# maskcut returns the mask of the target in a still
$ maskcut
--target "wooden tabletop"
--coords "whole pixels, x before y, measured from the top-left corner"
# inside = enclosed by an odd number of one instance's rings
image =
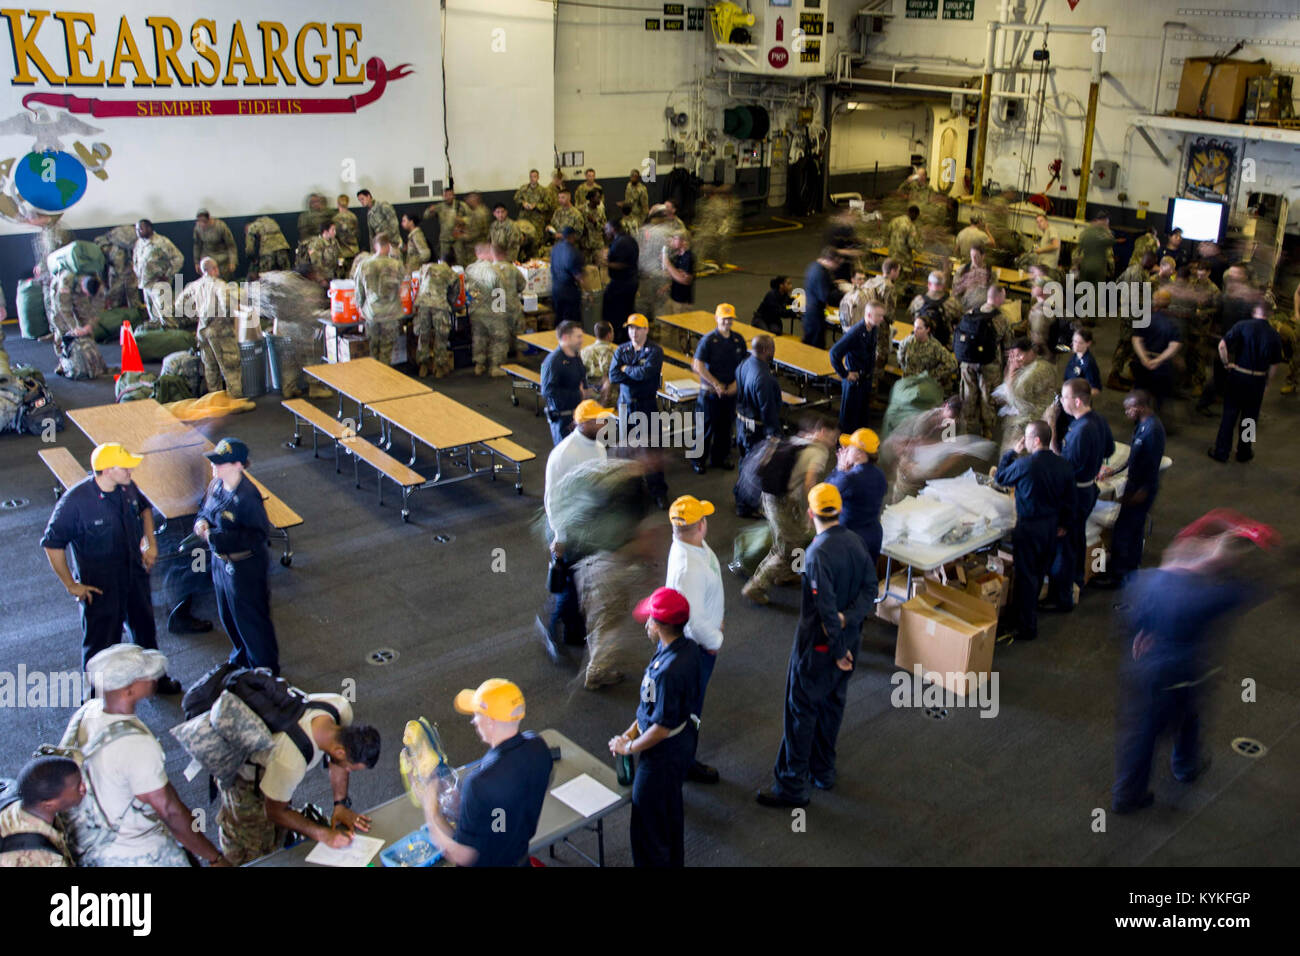
[[[198,513],[206,487],[212,479],[211,464],[202,454],[207,449],[199,446],[189,446],[151,453],[144,456],[144,461],[132,471],[132,478],[148,501],[168,520]]]
[[[431,391],[426,394],[380,402],[372,407],[372,413],[435,449],[447,449],[511,435],[512,431],[507,427],[491,420],[441,393]]]
[[[773,336],[775,344],[774,362],[780,366],[816,377],[827,377],[834,374],[827,350],[806,345],[790,336]],[[670,326],[684,329],[701,336],[717,328],[714,313],[699,311],[657,316],[658,321]],[[749,342],[756,335],[771,334],[758,327],[734,321],[731,329]]]
[[[319,364],[303,367],[306,373],[327,386],[363,405],[433,392],[431,388],[371,357],[364,357],[347,362]]]
[[[549,353],[559,347],[555,331],[543,331],[517,336],[518,340]],[[584,331],[581,348],[585,348],[595,343],[597,339]]]
[[[113,442],[121,443],[131,454],[148,454],[179,447],[205,444],[206,440],[200,432],[176,418],[155,400],[150,398],[135,401],[68,410],[68,415],[95,445]]]

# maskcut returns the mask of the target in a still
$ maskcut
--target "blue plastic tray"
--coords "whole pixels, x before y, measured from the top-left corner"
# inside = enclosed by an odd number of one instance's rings
[[[441,861],[443,854],[432,841],[429,835],[427,824],[408,834],[380,853],[380,863],[386,867],[430,867]],[[411,856],[417,857],[418,862],[412,862]]]

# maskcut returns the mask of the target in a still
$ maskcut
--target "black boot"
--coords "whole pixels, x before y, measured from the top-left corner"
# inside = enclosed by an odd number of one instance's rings
[[[184,598],[171,612],[168,621],[168,629],[171,634],[207,633],[214,629],[212,622],[192,616],[191,607],[193,595]]]

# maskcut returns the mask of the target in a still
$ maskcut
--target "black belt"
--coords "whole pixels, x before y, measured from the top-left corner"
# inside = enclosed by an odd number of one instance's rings
[[[250,550],[224,555],[217,553],[216,557],[221,560],[230,563],[241,561],[246,559],[252,556],[254,552]]]

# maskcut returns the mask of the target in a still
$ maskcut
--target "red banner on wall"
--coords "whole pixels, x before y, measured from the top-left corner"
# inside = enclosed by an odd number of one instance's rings
[[[71,112],[106,118],[171,116],[182,117],[215,116],[236,116],[353,113],[379,99],[383,94],[389,81],[411,74],[410,64],[403,64],[389,70],[380,58],[374,57],[366,62],[366,76],[372,83],[371,88],[358,95],[339,98],[262,98],[165,100],[153,99],[110,100],[59,93],[30,93],[23,97],[23,106],[33,110],[33,103],[65,108]]]

